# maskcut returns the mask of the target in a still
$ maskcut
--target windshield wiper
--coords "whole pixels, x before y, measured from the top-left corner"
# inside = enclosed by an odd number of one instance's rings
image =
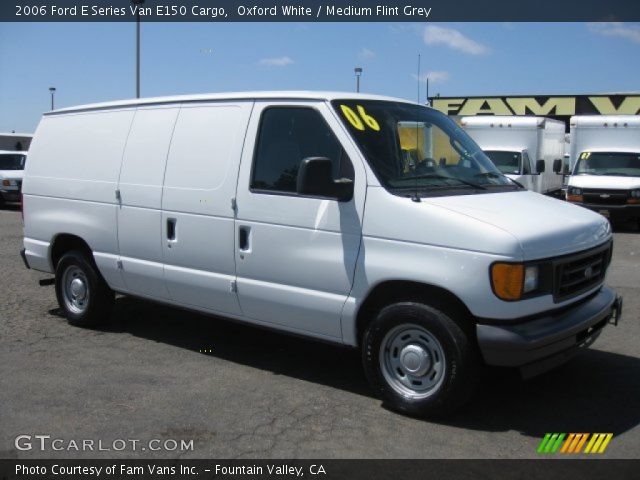
[[[481,173],[475,174],[474,177],[482,177],[497,178],[501,178],[503,175],[498,174],[494,172],[483,172]]]
[[[526,187],[519,182],[513,179],[512,179],[505,175],[498,174],[494,172],[484,172],[473,175],[476,177],[498,178],[500,178],[504,177],[512,182],[517,186],[524,189]]]
[[[395,179],[401,181],[405,181],[423,179],[431,179],[429,178],[438,179],[453,180],[465,185],[471,186],[471,187],[479,189],[486,190],[486,187],[454,177],[436,174],[424,174],[410,177],[406,177]]]

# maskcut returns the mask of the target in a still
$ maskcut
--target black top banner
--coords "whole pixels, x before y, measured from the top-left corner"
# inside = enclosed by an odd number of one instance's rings
[[[382,0],[377,1],[351,0],[249,0],[245,2],[233,0],[15,0],[3,0],[0,4],[0,21],[9,22],[124,22],[136,20],[158,22],[382,22],[507,21],[511,22],[542,21],[558,22],[565,21],[614,22],[640,21],[640,2],[625,0],[562,0]]]

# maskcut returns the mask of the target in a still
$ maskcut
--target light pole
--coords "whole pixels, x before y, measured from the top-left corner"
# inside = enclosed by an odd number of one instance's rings
[[[356,92],[360,92],[360,78],[362,74],[363,70],[361,67],[355,67],[354,70],[356,78]]]
[[[145,0],[131,0],[132,4],[136,6],[136,98],[140,98],[140,20],[139,7],[143,4]]]
[[[55,87],[49,87],[49,89],[51,97],[51,110],[54,110],[54,97],[56,89]]]

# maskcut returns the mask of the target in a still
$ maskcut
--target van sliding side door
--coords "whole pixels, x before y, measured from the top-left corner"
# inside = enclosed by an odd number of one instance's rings
[[[253,102],[249,101],[182,104],[170,144],[162,198],[162,221],[159,229],[164,257],[164,277],[171,300],[178,304],[215,313],[239,315],[240,311],[235,287],[234,238],[234,212],[231,201],[234,196],[243,141]]]

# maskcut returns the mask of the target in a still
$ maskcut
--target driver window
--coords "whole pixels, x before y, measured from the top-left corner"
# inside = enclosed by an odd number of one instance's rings
[[[251,184],[251,189],[282,192],[295,194],[298,169],[302,160],[309,157],[326,157],[332,160],[334,179],[343,177],[354,179],[353,167],[345,151],[319,112],[312,108],[304,107],[273,107],[265,110],[262,115],[255,155]]]

